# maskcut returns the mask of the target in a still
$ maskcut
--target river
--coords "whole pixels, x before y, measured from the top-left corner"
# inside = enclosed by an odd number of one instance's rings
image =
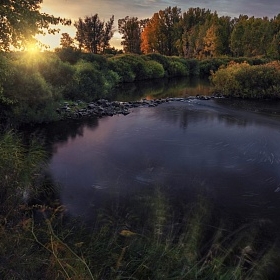
[[[272,223],[279,226],[280,204],[280,103],[273,101],[252,101],[220,99],[203,100],[193,99],[184,101],[175,101],[162,104],[157,107],[133,108],[128,116],[118,115],[99,119],[95,118],[84,120],[71,120],[49,125],[46,129],[52,149],[52,156],[49,163],[49,169],[53,182],[59,186],[60,200],[67,207],[69,215],[78,216],[90,221],[97,209],[113,204],[122,205],[135,196],[140,196],[159,187],[174,205],[185,205],[194,201],[198,195],[203,195],[218,209],[224,218],[243,223],[249,222]],[[209,87],[206,83],[177,81],[167,87],[166,82],[150,83],[150,89],[145,84],[131,85],[126,95],[124,87],[118,91],[118,99],[133,99],[173,96],[184,96],[208,93]]]

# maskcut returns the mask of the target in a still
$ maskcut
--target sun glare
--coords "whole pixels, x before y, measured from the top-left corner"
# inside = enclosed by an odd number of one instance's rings
[[[29,53],[32,54],[35,54],[39,52],[40,50],[39,46],[36,44],[30,44],[28,45],[27,46],[25,50]]]

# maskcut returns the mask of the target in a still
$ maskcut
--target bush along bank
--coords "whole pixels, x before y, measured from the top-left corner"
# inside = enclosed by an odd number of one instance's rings
[[[238,63],[234,62],[230,62],[226,67],[224,66],[220,67],[217,72],[212,72],[210,78],[214,86],[213,91],[217,94],[221,94],[225,96],[232,97],[246,98],[255,99],[279,99],[280,95],[280,61],[274,61],[261,65],[250,65],[246,62]]]

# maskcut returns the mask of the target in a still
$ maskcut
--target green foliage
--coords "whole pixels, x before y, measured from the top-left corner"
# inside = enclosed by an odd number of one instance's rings
[[[145,65],[147,69],[148,74],[149,72],[149,78],[152,79],[163,78],[164,76],[164,70],[163,66],[159,63],[155,61],[147,61],[146,60]]]
[[[168,57],[169,63],[167,73],[168,71],[168,77],[173,77],[188,76],[189,74],[189,66],[186,59],[175,57]]]
[[[195,59],[189,59],[187,60],[189,67],[190,76],[199,76],[200,70],[199,61]]]
[[[56,48],[55,51],[59,58],[64,62],[68,62],[73,65],[74,64],[78,62],[81,58],[82,53],[81,52],[81,51],[71,48]]]
[[[107,60],[106,56],[97,54],[89,53],[82,53],[81,55],[81,59],[87,62],[94,64],[95,68],[101,71],[105,70],[105,71],[107,70],[109,66],[108,59]]]
[[[58,116],[55,111],[57,104],[60,100],[65,89],[68,85],[69,80],[71,80],[74,72],[73,68],[67,63],[63,63],[56,55],[49,53],[45,53],[33,55],[25,53],[13,54],[9,55],[7,59],[8,63],[8,70],[5,75],[5,80],[2,87],[2,102],[5,106],[3,111],[11,118],[23,122],[41,122],[52,121],[58,119]]]
[[[4,86],[4,93],[6,97],[12,100],[17,103],[24,102],[29,105],[41,104],[53,98],[51,89],[45,80],[35,67],[34,68],[23,60],[19,60],[14,62],[12,66],[12,73],[9,78],[6,82]],[[32,64],[32,61],[29,63]]]
[[[101,72],[96,69],[95,64],[81,60],[75,65],[75,71],[72,83],[67,91],[66,91],[64,96],[73,100],[80,99],[86,101],[91,101],[95,99],[100,98],[106,91],[105,83],[106,83],[105,79]]]
[[[140,80],[145,80],[151,78],[149,75],[149,70],[146,66],[146,61],[140,55],[136,55],[124,54],[126,55],[121,55],[117,57],[116,56],[117,61],[128,65],[130,66],[131,70],[135,76],[135,80],[139,81]]]
[[[147,54],[146,57],[151,60],[160,63],[164,69],[165,77],[177,77],[188,76],[191,74],[190,71],[190,65],[189,61],[183,58],[172,56],[174,57],[170,57],[154,53],[150,54]]]
[[[74,67],[69,64],[69,63],[61,61],[58,56],[52,53],[44,53],[39,57],[37,57],[36,62],[36,66],[38,71],[43,77],[48,84],[52,85],[52,86],[55,91],[59,90],[63,90],[63,89],[69,82],[72,78],[74,73]]]
[[[7,58],[3,53],[0,53],[0,102],[4,104],[7,104],[12,103],[12,100],[4,96],[3,93],[4,85],[9,78],[9,77],[11,74],[11,69],[10,62]]]
[[[109,63],[110,67],[113,71],[117,73],[120,78],[120,82],[134,82],[136,76],[133,71],[130,64],[125,61],[120,59],[117,57],[111,57],[113,58],[109,58]]]
[[[147,54],[146,57],[148,57],[148,58],[157,62],[163,65],[165,71],[168,67],[168,57],[157,53],[149,53],[151,54]]]
[[[226,67],[220,68],[217,72],[213,72],[211,79],[214,85],[214,91],[221,93],[225,95],[234,96],[245,98],[279,98],[280,94],[280,69],[279,62],[275,61],[276,62],[269,63],[262,65],[255,65],[251,66],[247,63],[236,63],[232,62]]]
[[[209,75],[212,71],[216,71],[218,70],[220,66],[225,65],[230,61],[228,58],[215,58],[213,59],[207,59],[199,61],[200,76],[209,76]]]

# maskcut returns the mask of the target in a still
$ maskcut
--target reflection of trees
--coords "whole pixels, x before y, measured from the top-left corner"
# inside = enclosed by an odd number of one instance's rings
[[[59,122],[45,126],[45,134],[46,138],[50,144],[54,143],[55,142],[64,143],[62,142],[67,142],[68,138],[74,139],[78,136],[83,136],[85,126],[90,128],[94,128],[98,126],[98,118],[93,117],[93,118],[84,119],[78,120],[72,120]]]
[[[69,138],[74,139],[78,136],[83,136],[85,127],[95,129],[98,125],[98,118],[92,117],[92,118],[72,120],[65,120],[61,121],[43,125],[39,125],[32,127],[22,127],[21,132],[26,140],[27,142],[31,135],[37,139],[41,139],[41,142],[44,142],[47,150],[50,155],[54,152],[54,143],[58,144],[62,144],[67,142]]]
[[[183,97],[200,94],[201,95],[210,95],[210,87],[209,82],[210,81],[196,78],[185,77],[181,78],[166,79],[160,79],[149,81],[144,81],[133,83],[129,83],[121,85],[114,90],[112,99],[115,99],[121,101],[133,101],[142,99],[147,97],[156,99],[156,98],[179,97]]]

